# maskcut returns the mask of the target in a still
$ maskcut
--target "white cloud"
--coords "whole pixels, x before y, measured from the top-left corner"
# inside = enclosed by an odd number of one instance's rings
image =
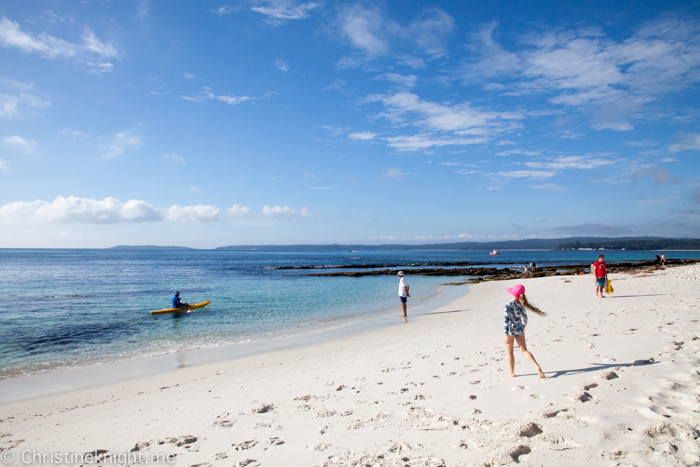
[[[46,20],[50,22],[51,23],[61,22],[65,22],[64,18],[54,13],[51,9],[42,12],[41,18]]]
[[[412,88],[416,86],[417,76],[413,75],[404,75],[393,73],[385,73],[374,78],[376,79],[387,80],[398,84],[407,88]]]
[[[171,221],[186,222],[205,223],[217,221],[220,209],[210,205],[200,205],[202,204],[194,206],[183,206],[175,205],[166,209],[165,217]]]
[[[455,135],[447,138],[423,134],[419,135],[394,137],[387,138],[390,146],[411,150],[433,146],[483,143],[499,133],[518,128],[522,125],[518,120],[525,118],[522,113],[484,111],[472,108],[468,102],[453,104],[443,104],[424,100],[414,93],[408,92],[400,92],[388,95],[374,94],[365,98],[364,103],[380,102],[384,105],[385,111],[379,115],[397,124],[409,124],[432,131],[443,132],[450,132]]]
[[[480,170],[461,169],[456,172],[464,175],[468,175],[483,174],[486,172],[481,170]]]
[[[8,172],[9,170],[9,168],[7,162],[1,159],[0,160],[0,171],[4,172]]]
[[[333,90],[340,90],[347,82],[341,79],[335,79],[333,85],[322,88],[324,91]]]
[[[3,137],[2,140],[3,146],[11,149],[15,149],[26,154],[32,154],[35,152],[36,144],[35,140],[27,140],[19,136],[14,135],[12,136]]]
[[[635,204],[640,205],[656,205],[668,202],[672,200],[678,198],[675,196],[668,196],[670,197],[659,198],[655,198],[639,200],[636,201]]]
[[[37,52],[48,57],[60,56],[67,57],[74,57],[78,52],[78,46],[68,42],[43,33],[36,37],[22,31],[18,23],[3,17],[0,21],[0,45],[6,48],[15,47],[25,52]]]
[[[9,79],[0,79],[0,86],[9,93],[0,93],[0,117],[5,118],[12,118],[21,116],[28,113],[33,109],[38,109],[46,107],[50,105],[50,101],[44,101],[31,93],[34,88],[33,83],[26,83]]]
[[[411,239],[410,237],[406,237],[388,236],[373,236],[369,238],[374,241],[380,240],[383,241],[393,241],[402,240],[406,241]]]
[[[136,5],[137,11],[136,15],[138,19],[143,19],[149,15],[149,11],[150,7],[149,0],[139,0]]]
[[[403,55],[397,58],[397,63],[401,65],[406,65],[414,69],[418,69],[425,68],[426,66],[425,62],[422,58],[410,55]]]
[[[444,11],[436,7],[426,7],[418,18],[413,21],[401,32],[403,36],[415,42],[420,49],[434,57],[447,55],[443,44],[446,38],[454,27],[454,19]]]
[[[0,21],[0,45],[6,48],[15,48],[28,53],[35,52],[47,58],[73,58],[88,64],[94,71],[109,72],[112,68],[112,64],[99,61],[98,59],[119,58],[119,54],[115,46],[109,42],[102,42],[92,30],[86,28],[81,36],[82,44],[76,44],[54,37],[43,32],[37,35],[25,32],[20,28],[18,23],[3,17]]]
[[[437,236],[429,235],[420,235],[412,238],[412,240],[417,241],[442,241],[453,240],[457,238],[456,236],[452,235]]]
[[[240,97],[228,94],[224,95],[217,95],[212,92],[211,88],[205,86],[202,91],[198,95],[194,96],[181,96],[183,99],[195,102],[202,102],[210,100],[218,100],[226,103],[232,105],[237,105],[243,102],[257,99],[256,97],[240,96]]]
[[[29,202],[20,201],[0,206],[0,217],[11,219],[26,219],[41,222],[103,224],[153,222],[159,222],[164,220],[201,223],[218,221],[219,217],[219,209],[213,206],[202,205],[190,206],[183,206],[175,205],[168,208],[159,209],[141,200],[130,200],[124,203],[113,197],[108,197],[101,200],[71,196],[67,197],[57,196],[53,203],[40,200]],[[249,208],[234,205],[227,213],[236,212],[247,213]]]
[[[122,204],[118,199],[110,197],[100,200],[70,196],[68,197],[59,196],[51,203],[40,200],[29,202],[20,201],[0,206],[0,216],[14,218],[28,218],[33,220],[59,223],[74,222],[97,224],[108,224],[128,222],[150,222],[159,221],[164,218],[163,213],[151,205],[139,200],[130,200]]]
[[[195,186],[192,186],[189,190],[190,192],[195,193],[199,192],[202,190]]]
[[[488,188],[488,191],[500,190],[503,188],[499,186],[493,186]]]
[[[376,133],[366,131],[364,132],[358,132],[350,133],[349,132],[348,137],[353,140],[364,140],[362,141],[370,140],[374,139],[377,135]]]
[[[617,131],[630,131],[634,129],[634,125],[630,124],[629,122],[611,121],[605,121],[601,122],[596,122],[592,123],[592,127],[597,130],[605,130],[607,129]]]
[[[496,76],[503,73],[509,74],[520,68],[520,59],[517,54],[506,51],[493,39],[494,32],[498,25],[494,20],[492,23],[483,25],[477,33],[472,35],[472,50],[478,53],[480,59],[475,63],[470,64],[465,67],[464,77],[469,80],[476,78],[488,78]],[[497,83],[491,83],[486,90],[499,90],[506,87]]]
[[[529,33],[518,38],[525,48],[515,52],[506,51],[494,40],[496,23],[485,25],[475,37],[473,48],[479,59],[467,65],[464,72],[465,79],[507,77],[508,84],[490,83],[490,89],[504,89],[506,95],[519,95],[537,93],[549,94],[552,103],[584,110],[590,117],[593,128],[601,130],[628,131],[633,128],[632,119],[639,117],[644,106],[658,99],[662,94],[683,89],[700,81],[700,24],[692,17],[685,18],[668,16],[661,19],[643,24],[629,38],[619,41],[606,36],[602,31],[591,28],[546,30],[540,33]]]
[[[286,73],[289,69],[288,64],[284,61],[278,58],[274,60],[274,66],[280,70]]]
[[[407,175],[407,174],[397,167],[390,167],[381,174],[383,178],[399,180],[403,180],[405,175]]]
[[[560,185],[554,184],[539,184],[541,185],[537,185],[533,186],[534,189],[538,189],[550,191],[568,191],[569,189]]]
[[[509,156],[514,154],[518,154],[530,156],[534,156],[538,155],[542,152],[540,151],[530,151],[519,149],[512,149],[514,150],[509,150],[500,152],[495,154],[495,155],[500,156]]]
[[[385,33],[383,16],[380,10],[374,6],[364,6],[358,3],[352,6],[347,7],[340,13],[339,18],[341,32],[345,37],[353,46],[362,50],[369,56],[376,56],[386,53],[389,49],[389,45],[382,37]]]
[[[265,205],[262,210],[263,215],[270,218],[287,218],[292,219],[302,217],[313,217],[321,214],[318,212],[310,212],[307,207],[302,207],[300,210],[292,207],[286,206],[282,207],[278,205],[272,207]]]
[[[317,2],[313,1],[302,3],[298,3],[294,0],[258,0],[255,2],[264,5],[260,6],[251,7],[251,10],[264,15],[267,17],[266,22],[271,25],[277,26],[285,23],[290,20],[296,20],[308,18],[310,12],[322,6],[323,2]]]
[[[239,7],[223,6],[220,7],[215,9],[211,9],[212,12],[220,16],[222,16],[232,14],[237,12],[241,9]]]
[[[227,216],[235,217],[239,217],[247,214],[250,212],[250,208],[236,204],[235,204],[228,208],[226,212]]]
[[[700,150],[700,134],[689,134],[684,136],[679,143],[675,143],[669,146],[669,150],[672,152],[678,152],[686,150]]]
[[[82,36],[83,42],[82,48],[85,50],[93,53],[100,57],[107,58],[120,58],[117,49],[110,43],[102,43],[92,30],[86,29]]]
[[[141,145],[141,140],[140,136],[132,134],[131,132],[125,131],[126,132],[117,133],[109,143],[100,146],[103,152],[102,159],[112,159],[124,153],[129,148],[139,148]]]
[[[646,167],[635,170],[632,174],[632,179],[636,182],[644,178],[649,178],[653,180],[656,185],[660,185],[666,183],[672,183],[680,181],[679,178],[672,175],[666,170],[651,166]]]
[[[500,146],[509,145],[515,144],[515,142],[507,140],[501,140],[497,142],[496,141],[496,146]]]
[[[628,141],[621,143],[623,144],[630,147],[643,147],[641,148],[657,146],[659,143],[654,141],[648,140],[645,140],[641,141]]]
[[[349,132],[351,129],[351,127],[336,127],[328,125],[321,127],[326,130],[331,131],[334,136],[336,136]]]
[[[86,139],[91,137],[90,133],[87,133],[76,130],[71,130],[67,128],[65,128],[60,131],[60,133],[66,136],[77,137],[86,138]]]
[[[389,52],[391,47],[390,42],[396,38],[410,43],[416,48],[435,57],[446,54],[443,43],[454,26],[454,19],[441,9],[434,7],[426,7],[422,14],[406,25],[402,25],[395,21],[385,17],[381,9],[376,6],[369,4],[356,3],[341,10],[337,20],[339,32],[354,47],[361,50],[367,58],[371,59]],[[403,63],[416,68],[421,68],[425,65],[422,59],[405,55],[399,58],[399,63]],[[358,65],[358,57],[345,57],[356,63],[340,63],[346,67],[353,67]]]
[[[592,169],[614,165],[618,162],[615,160],[582,156],[563,156],[547,161],[539,161],[525,162],[524,165],[531,168],[560,170],[569,169]]]
[[[161,156],[163,160],[164,160],[177,164],[181,165],[185,165],[186,164],[184,158],[181,153],[166,153]]]
[[[520,171],[504,171],[498,172],[498,175],[503,177],[510,178],[519,178],[542,179],[552,177],[556,175],[556,172],[546,171],[532,171],[522,170]]]
[[[490,138],[484,137],[467,138],[453,137],[445,138],[422,134],[417,135],[389,137],[385,138],[389,146],[404,151],[412,151],[434,147],[440,147],[450,145],[462,145],[483,144],[488,142]]]

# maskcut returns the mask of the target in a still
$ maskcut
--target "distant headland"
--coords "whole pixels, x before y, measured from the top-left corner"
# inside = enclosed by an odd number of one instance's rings
[[[121,245],[117,246],[111,247],[107,249],[115,249],[138,250],[195,250],[195,248],[176,246],[167,246],[145,245]]]
[[[390,244],[374,245],[352,244],[333,244],[261,245],[234,245],[215,248],[215,250],[272,251],[335,251],[360,250],[365,251],[388,250],[580,250],[634,250],[643,251],[666,250],[700,250],[700,239],[684,238],[678,239],[658,237],[618,237],[614,238],[600,237],[571,237],[551,239],[532,239],[482,242],[462,242],[431,244]],[[139,245],[135,246],[121,245],[109,249],[151,250],[195,250],[195,248],[171,246]]]

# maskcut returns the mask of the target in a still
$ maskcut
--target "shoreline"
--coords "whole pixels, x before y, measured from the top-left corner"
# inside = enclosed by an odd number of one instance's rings
[[[301,334],[256,340],[252,342],[205,347],[118,360],[67,367],[62,367],[0,378],[0,405],[87,389],[179,370],[185,367],[196,366],[317,345],[343,339],[369,331],[404,324],[391,312],[380,308],[377,316],[359,318],[353,321],[341,321],[337,325],[317,329]],[[418,299],[415,308],[409,308],[409,317],[414,318],[428,312],[435,306],[440,307],[447,301],[451,301],[469,293],[468,288],[446,284],[437,287],[435,293]]]
[[[549,314],[545,317],[531,316],[527,329],[527,344],[549,378],[539,381],[533,367],[516,352],[516,379],[503,378],[506,368],[502,326],[503,304],[508,300],[506,290],[517,281],[486,282],[470,286],[468,294],[397,326],[392,326],[313,345],[196,366],[94,388],[3,405],[1,448],[17,454],[28,450],[118,455],[131,452],[168,456],[179,466],[204,465],[213,467],[244,466],[384,466],[549,465],[684,465],[700,463],[700,406],[697,401],[700,328],[697,302],[700,264],[635,275],[611,274],[617,292],[603,300],[595,299],[591,276],[556,276],[518,280],[526,286],[528,299]]]

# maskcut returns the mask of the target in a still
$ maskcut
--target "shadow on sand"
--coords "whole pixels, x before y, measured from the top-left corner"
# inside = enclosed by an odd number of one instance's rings
[[[599,364],[595,363],[591,367],[576,369],[553,371],[555,372],[545,372],[549,379],[560,377],[560,376],[581,374],[622,367],[644,366],[659,363],[652,360],[637,360],[632,363]],[[549,376],[551,373],[554,375]]]
[[[453,311],[449,311],[433,312],[427,313],[423,316],[428,315],[443,314],[450,313],[454,313],[465,312],[469,310],[451,310]]]
[[[669,294],[652,294],[632,295],[615,295],[607,294],[606,293],[605,298],[631,298],[642,297],[661,296],[665,296]]]

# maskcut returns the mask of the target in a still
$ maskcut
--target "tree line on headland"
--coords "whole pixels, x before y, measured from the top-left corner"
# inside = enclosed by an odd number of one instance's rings
[[[700,239],[657,239],[651,240],[634,239],[630,240],[602,241],[583,243],[579,241],[560,244],[558,249],[566,250],[584,248],[598,249],[602,248],[616,250],[700,250]]]

